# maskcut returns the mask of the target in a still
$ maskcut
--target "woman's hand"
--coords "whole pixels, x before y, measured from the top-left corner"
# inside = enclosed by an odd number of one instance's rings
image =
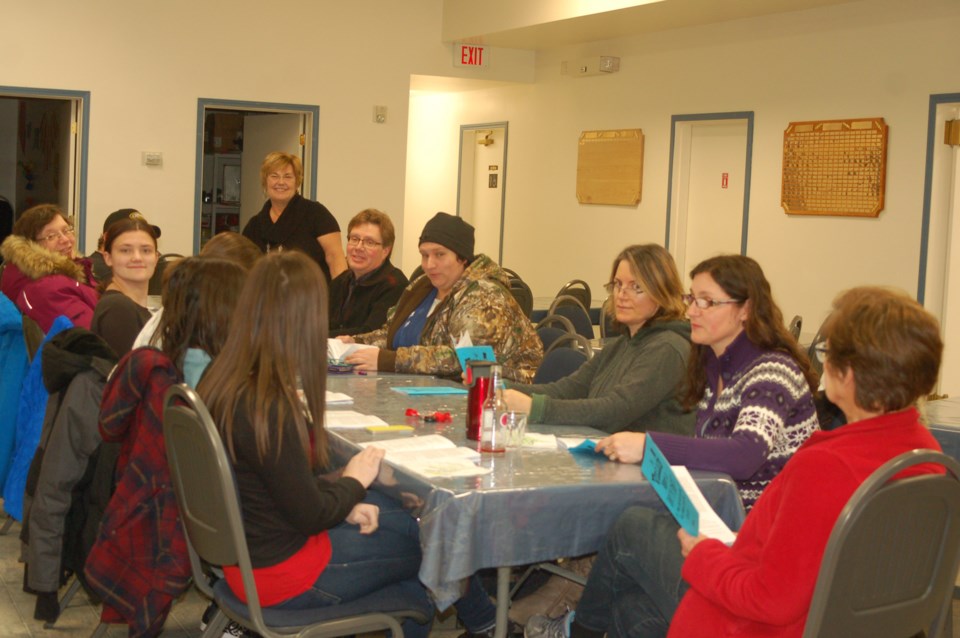
[[[682,555],[685,559],[695,546],[709,537],[702,534],[700,534],[694,537],[688,533],[681,527],[677,533],[678,538],[680,542]]]
[[[515,411],[523,412],[529,414],[532,403],[532,399],[530,396],[516,390],[508,389],[504,393],[504,399],[509,409]]]
[[[355,343],[355,341],[353,337],[348,335],[341,335],[336,337],[334,337],[344,343],[351,344]]]
[[[605,454],[610,460],[625,463],[639,463],[643,457],[646,434],[634,432],[618,432],[599,441],[596,446],[596,450]]]
[[[344,468],[342,476],[354,478],[363,485],[364,488],[368,487],[378,475],[381,461],[385,454],[385,450],[371,446],[368,446],[350,459]]]
[[[378,369],[378,360],[379,348],[364,348],[354,352],[345,358],[345,362],[354,365],[356,370],[375,371]]]
[[[376,505],[361,502],[355,505],[346,518],[346,522],[360,526],[360,534],[369,534],[377,530],[378,524],[379,509]]]

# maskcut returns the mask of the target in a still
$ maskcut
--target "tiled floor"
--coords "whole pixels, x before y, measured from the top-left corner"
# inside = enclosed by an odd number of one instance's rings
[[[20,544],[19,538],[20,526],[16,522],[6,535],[0,536],[0,638],[88,638],[99,622],[99,608],[91,605],[82,591],[78,592],[52,629],[44,630],[42,621],[32,619],[36,597],[22,591],[23,565],[18,561]],[[175,604],[160,638],[195,638],[201,635],[199,623],[207,602],[192,588],[184,597]],[[454,615],[447,615],[435,621],[431,638],[456,638],[463,631],[456,628]],[[112,625],[106,634],[107,638],[123,638],[128,634],[124,625]],[[0,523],[6,518],[0,509]]]

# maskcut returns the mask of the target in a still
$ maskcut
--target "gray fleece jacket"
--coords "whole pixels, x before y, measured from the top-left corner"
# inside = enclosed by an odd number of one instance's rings
[[[695,422],[695,412],[683,412],[676,398],[679,386],[682,381],[690,348],[688,323],[684,321],[654,322],[642,328],[632,337],[624,335],[616,339],[573,374],[550,384],[524,385],[510,383],[508,387],[533,396],[529,423],[544,423],[556,425],[588,425],[612,433],[624,430],[635,431],[651,430],[692,435]]]

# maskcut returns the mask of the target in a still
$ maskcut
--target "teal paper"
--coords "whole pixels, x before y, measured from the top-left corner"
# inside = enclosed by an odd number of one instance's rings
[[[587,439],[576,446],[568,449],[572,453],[587,453],[593,455],[602,454],[596,450],[596,442],[592,440]]]
[[[671,469],[668,462],[651,437],[647,436],[645,440],[645,449],[641,467],[643,474],[652,485],[668,509],[685,531],[693,536],[697,536],[699,531],[699,515],[692,502]]]
[[[467,395],[468,391],[464,388],[452,387],[437,387],[418,386],[414,387],[396,387],[390,388],[394,391],[403,394],[415,396],[432,395]]]
[[[476,360],[481,360],[495,362],[496,358],[495,354],[491,346],[487,345],[481,345],[483,346],[462,347],[455,349],[461,368],[465,372],[467,369],[467,361]]]

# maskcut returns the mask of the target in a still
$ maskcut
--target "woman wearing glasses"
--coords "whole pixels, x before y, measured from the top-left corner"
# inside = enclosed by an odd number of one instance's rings
[[[57,205],[43,204],[31,208],[24,212],[14,225],[13,232],[3,243],[0,252],[4,260],[0,290],[15,303],[22,313],[35,321],[46,334],[49,330],[54,319],[62,314],[76,326],[89,329],[98,298],[89,260],[77,256],[74,230],[68,218]]]
[[[669,462],[693,469],[723,472],[732,476],[748,511],[798,448],[818,428],[813,396],[818,381],[806,356],[784,326],[782,314],[773,299],[769,285],[759,265],[749,257],[726,254],[703,261],[691,271],[691,292],[685,298],[693,345],[680,402],[689,408],[698,407],[694,439],[666,433],[617,433],[600,441],[596,447],[614,461],[638,464],[642,459],[647,436],[657,444]],[[642,506],[627,508],[609,532],[576,611],[555,619],[535,615],[526,627],[526,638],[644,635],[663,636],[686,588],[680,574],[683,562],[677,535],[679,527],[671,515]]]
[[[816,391],[818,380],[806,356],[785,328],[781,311],[772,298],[770,287],[759,265],[752,258],[728,254],[703,261],[691,271],[691,294],[684,296],[691,327],[692,350],[680,402],[687,408],[697,408],[695,439],[651,431],[649,435],[671,463],[691,468],[729,473],[736,480],[744,504],[748,511],[764,489],[796,450],[818,427],[812,393]],[[631,463],[641,462],[646,435],[626,433],[613,435],[599,442],[597,447],[612,460]]]
[[[300,158],[291,154],[273,151],[266,156],[260,169],[261,185],[268,198],[260,212],[250,219],[241,233],[251,240],[264,252],[295,249],[301,250],[316,261],[320,266],[328,283],[347,269],[343,251],[340,228],[335,218],[323,204],[306,199],[298,192],[303,183],[303,170]]]
[[[372,331],[385,324],[388,310],[396,304],[408,282],[404,273],[389,261],[395,238],[394,225],[387,214],[375,209],[366,209],[353,217],[348,225],[347,252],[348,270],[335,277],[330,286],[330,336],[350,335]]]
[[[690,350],[690,327],[684,316],[681,282],[673,257],[662,247],[654,243],[627,247],[614,259],[606,303],[612,310],[621,335],[571,375],[553,383],[532,385],[509,384],[505,397],[509,408],[529,413],[529,422],[571,425],[590,425],[611,433],[624,430],[641,431],[652,429],[689,436],[693,433],[694,413],[682,408],[677,398]]]

